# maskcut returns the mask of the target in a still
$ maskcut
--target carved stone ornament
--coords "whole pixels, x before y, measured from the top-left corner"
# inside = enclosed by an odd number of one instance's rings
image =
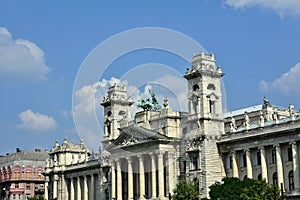
[[[193,138],[192,141],[188,141],[188,145],[187,146],[186,151],[194,151],[201,150],[201,149],[203,142],[204,138],[205,140],[205,136],[199,136],[201,137]]]
[[[137,138],[134,138],[132,135],[131,137],[124,139],[121,145],[126,146],[133,144],[139,143],[138,142]]]

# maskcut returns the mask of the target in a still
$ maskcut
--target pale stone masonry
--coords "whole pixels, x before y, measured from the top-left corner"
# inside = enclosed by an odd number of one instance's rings
[[[46,184],[48,199],[69,200],[101,200],[112,199],[116,200],[139,199],[170,199],[178,182],[185,180],[197,183],[201,197],[209,197],[209,188],[212,184],[226,176],[231,177],[243,178],[263,179],[270,184],[282,185],[286,197],[292,199],[299,199],[300,185],[299,157],[300,123],[299,112],[295,111],[294,106],[290,105],[286,108],[273,105],[264,97],[263,104],[228,112],[224,114],[222,108],[222,100],[221,79],[224,75],[220,67],[216,66],[214,54],[207,54],[202,52],[192,57],[191,67],[186,70],[184,77],[187,81],[188,92],[186,102],[188,106],[188,112],[176,111],[172,110],[166,98],[161,109],[146,109],[137,113],[132,119],[130,115],[130,108],[134,103],[127,95],[126,87],[118,84],[110,86],[101,104],[104,108],[104,132],[102,144],[102,151],[100,155],[90,155],[83,143],[76,145],[65,140],[61,145],[57,142],[49,154],[51,158],[47,161],[46,174]]]

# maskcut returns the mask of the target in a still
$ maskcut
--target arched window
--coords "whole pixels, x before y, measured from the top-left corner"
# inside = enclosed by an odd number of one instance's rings
[[[295,190],[294,189],[294,174],[292,169],[288,174],[289,187],[289,191]]]
[[[278,187],[278,179],[277,172],[276,172],[275,173],[274,172],[272,177],[273,183],[273,185],[277,185]]]
[[[210,83],[210,85],[209,83],[207,89],[210,90],[215,90],[215,85]]]
[[[257,178],[258,180],[262,180],[262,174],[259,174]]]
[[[199,90],[199,86],[200,85],[196,84],[194,85],[193,86],[193,91],[198,91]]]

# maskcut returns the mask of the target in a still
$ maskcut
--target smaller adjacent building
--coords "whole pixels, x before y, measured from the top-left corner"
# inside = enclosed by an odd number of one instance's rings
[[[45,177],[46,175],[45,190],[45,199],[72,200],[76,199],[89,200],[99,199],[101,195],[100,190],[100,185],[102,184],[100,181],[100,173],[101,175],[100,164],[98,154],[90,153],[89,152],[82,140],[79,145],[69,141],[65,138],[62,144],[57,141],[50,151],[49,154],[49,159],[46,160]]]
[[[44,195],[44,173],[45,161],[48,157],[48,152],[41,152],[41,150],[37,149],[34,152],[30,151],[21,151],[18,147],[15,153],[5,155],[0,157],[0,194],[1,200],[24,200],[30,197],[38,195]]]

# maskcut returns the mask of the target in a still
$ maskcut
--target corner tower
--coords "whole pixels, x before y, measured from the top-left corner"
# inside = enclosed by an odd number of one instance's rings
[[[104,134],[102,142],[103,144],[103,149],[107,149],[105,148],[114,140],[119,136],[119,131],[118,129],[122,126],[126,126],[129,120],[130,121],[131,120],[130,111],[130,106],[134,103],[128,96],[127,98],[127,93],[126,86],[122,86],[115,84],[113,86],[109,87],[107,94],[108,95],[103,98],[103,100],[101,104],[104,108]]]
[[[220,67],[216,67],[214,55],[213,53],[209,54],[202,52],[198,55],[193,56],[191,69],[188,68],[184,77],[188,80],[188,118],[187,122],[188,124],[186,140],[187,140],[187,146],[186,150],[187,160],[190,164],[187,173],[189,173],[190,181],[197,181],[199,184],[199,189],[201,193],[201,197],[208,197],[209,190],[209,186],[217,181],[221,181],[222,175],[222,163],[218,153],[218,149],[216,143],[224,131],[224,125],[222,109],[222,102],[221,79],[224,74],[223,73]]]

